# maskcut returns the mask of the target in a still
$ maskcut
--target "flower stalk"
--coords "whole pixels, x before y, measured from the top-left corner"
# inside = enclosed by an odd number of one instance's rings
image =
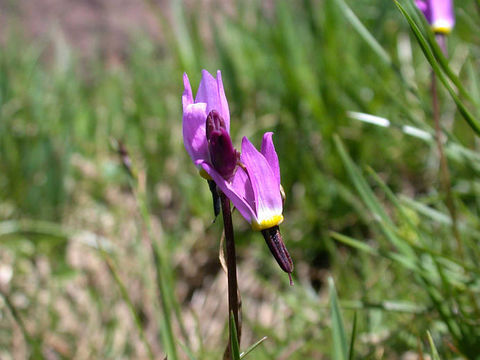
[[[224,226],[225,240],[228,288],[228,302],[229,314],[233,314],[237,337],[238,342],[240,343],[241,335],[241,329],[238,294],[238,288],[236,266],[236,253],[235,246],[230,201],[224,193],[220,193],[221,204]],[[226,352],[226,353],[231,354],[231,342],[230,339]],[[233,329],[229,328],[231,334]],[[230,328],[230,321],[229,326]]]

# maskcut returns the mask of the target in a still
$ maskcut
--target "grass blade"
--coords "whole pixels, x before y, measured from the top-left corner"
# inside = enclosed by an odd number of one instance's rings
[[[382,61],[388,65],[392,66],[392,61],[389,55],[378,42],[369,31],[362,23],[349,6],[345,2],[344,0],[336,0],[336,2],[347,19],[353,27],[364,40],[378,56]]]
[[[241,359],[240,352],[240,347],[238,341],[237,332],[235,324],[233,313],[231,313],[230,318],[230,328],[229,326],[230,332],[230,337],[231,351],[233,360],[239,360]]]
[[[251,352],[258,346],[262,343],[267,339],[267,336],[265,336],[253,344],[245,351],[240,354],[240,358],[242,359]]]
[[[435,345],[433,340],[429,331],[427,331],[427,335],[431,350],[432,354],[432,359],[435,360],[441,360]]]
[[[348,350],[347,339],[343,322],[341,311],[339,307],[338,300],[333,279],[330,277],[328,281],[329,283],[330,303],[332,334],[333,341],[332,358],[339,360],[348,360]]]
[[[353,360],[354,356],[354,347],[356,335],[357,319],[357,312],[355,312],[353,321],[351,338],[350,342],[349,353],[349,360]]]
[[[480,136],[480,122],[473,116],[460,99],[448,81],[446,76],[440,66],[432,50],[417,24],[415,22],[412,17],[399,2],[395,0],[396,5],[408,22],[424,54],[431,66],[433,70],[450,94],[456,105],[459,111],[470,126],[474,130],[476,134]]]

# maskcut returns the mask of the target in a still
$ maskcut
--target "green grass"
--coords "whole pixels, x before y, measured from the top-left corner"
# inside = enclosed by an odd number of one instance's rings
[[[480,114],[478,23],[480,16],[475,1],[456,2],[457,26],[449,38],[449,60],[441,55],[427,27],[409,1],[361,1],[328,0],[278,1],[270,8],[257,1],[235,1],[233,12],[201,11],[198,3],[187,9],[179,2],[171,1],[172,18],[167,21],[160,8],[152,7],[163,30],[164,42],[158,43],[141,34],[132,34],[123,64],[111,66],[100,57],[84,60],[71,48],[50,46],[51,38],[31,43],[14,27],[0,50],[0,275],[13,271],[11,280],[0,280],[0,358],[102,358],[148,358],[151,350],[154,358],[185,359],[220,359],[229,339],[225,281],[218,259],[221,222],[213,223],[210,194],[205,181],[198,176],[183,146],[181,124],[182,73],[186,70],[196,91],[202,69],[221,70],[231,113],[232,140],[238,148],[242,137],[247,136],[258,146],[265,131],[273,131],[287,197],[282,233],[295,264],[295,286],[291,288],[258,233],[253,233],[238,214],[234,214],[243,318],[242,341],[236,355],[249,359],[399,358],[408,351],[443,359],[478,356],[480,309],[478,272],[480,225],[480,158],[475,130]],[[446,153],[464,253],[459,253],[439,176],[438,153],[434,141],[411,137],[400,130],[403,125],[414,126],[434,135],[430,95],[431,65],[442,82],[439,92]],[[348,110],[389,118],[393,126],[386,129],[349,118]],[[133,164],[133,177],[126,172],[118,155],[116,139],[125,143]]]

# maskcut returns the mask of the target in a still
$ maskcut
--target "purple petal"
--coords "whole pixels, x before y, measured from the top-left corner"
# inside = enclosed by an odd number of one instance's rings
[[[278,156],[275,149],[272,138],[273,134],[272,132],[268,132],[264,134],[261,147],[261,152],[269,164],[277,180],[279,187],[281,183],[280,172]]]
[[[207,104],[206,112],[207,114],[214,110],[218,111],[224,120],[228,133],[230,129],[230,117],[228,105],[224,90],[220,71],[217,72],[217,80],[206,70],[202,70],[202,77],[195,100],[196,103],[203,102]]]
[[[184,87],[184,91],[182,95],[182,99],[183,111],[185,111],[186,107],[191,104],[193,103],[193,99],[191,87],[188,77],[186,73],[184,73],[183,76]]]
[[[417,7],[423,12],[426,17],[428,15],[426,14],[428,6],[425,0],[416,0],[415,2]]]
[[[239,166],[236,171],[232,180],[232,186],[235,191],[238,195],[240,197],[246,201],[253,210],[255,207],[255,199],[254,194],[250,180],[248,175],[244,169]],[[248,221],[250,219],[245,219]],[[255,216],[256,218],[256,213]]]
[[[251,182],[255,200],[255,207],[258,224],[269,223],[272,219],[282,217],[282,200],[277,179],[274,174],[270,166],[265,158],[253,145],[245,136],[242,140],[242,148],[241,161],[245,166]]]
[[[191,104],[184,107],[183,118],[183,133],[184,145],[191,158],[194,163],[198,160],[208,160],[208,148],[205,130],[206,108],[206,103],[198,103],[196,104]]]
[[[210,175],[222,192],[232,201],[233,205],[237,208],[240,213],[247,221],[251,223],[256,217],[254,210],[252,208],[241,193],[238,193],[235,188],[218,173],[211,165],[206,162],[201,162],[200,164],[203,169]],[[238,181],[241,181],[240,177]]]
[[[453,4],[453,0],[429,0],[430,5],[429,8],[431,16],[430,22],[434,31],[442,33],[449,33],[453,27],[455,23]]]
[[[218,110],[223,117],[225,122],[226,128],[229,133],[230,129],[230,117],[229,108],[224,89],[223,84],[222,78],[220,70],[217,70],[217,85],[219,97],[220,107],[220,109]]]

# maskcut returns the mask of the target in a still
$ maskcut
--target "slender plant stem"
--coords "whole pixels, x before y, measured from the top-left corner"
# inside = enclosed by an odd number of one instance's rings
[[[168,275],[168,270],[166,267],[165,260],[159,247],[157,242],[154,237],[151,223],[150,214],[147,208],[145,194],[139,193],[138,189],[135,189],[135,194],[139,210],[145,227],[146,233],[152,253],[153,260],[155,267],[155,275],[157,286],[157,290],[164,318],[163,319],[164,335],[167,349],[168,357],[174,360],[178,359],[176,344],[173,331],[171,317],[171,311],[173,306],[171,296],[169,280]]]
[[[162,325],[162,334],[164,342],[169,359],[174,360],[178,359],[176,344],[173,331],[171,316],[172,307],[174,309],[178,319],[181,330],[187,342],[188,341],[181,317],[180,311],[176,306],[172,289],[172,282],[166,262],[153,233],[151,219],[147,203],[146,192],[145,175],[143,172],[139,172],[134,168],[127,149],[123,143],[116,140],[117,152],[120,157],[122,163],[129,176],[130,187],[137,204],[137,207],[143,223],[144,229],[152,255],[155,271],[156,289],[163,314]]]
[[[237,331],[238,342],[240,343],[241,333],[241,326],[239,322],[238,284],[237,284],[236,261],[236,255],[231,212],[230,201],[222,192],[220,195],[222,212],[224,224],[225,237],[226,253],[227,274],[228,282],[228,298],[229,314],[233,314],[235,326]],[[233,331],[230,328],[230,333]],[[230,347],[230,340],[229,342],[229,349]]]
[[[120,291],[122,297],[126,303],[133,317],[141,339],[145,346],[148,354],[149,359],[154,359],[155,357],[151,346],[147,338],[141,321],[140,316],[135,307],[131,299],[127,289],[123,281],[118,273],[114,264],[112,260],[104,250],[99,246],[101,257],[102,255],[103,259],[115,281]]]
[[[13,318],[19,327],[22,334],[26,343],[29,345],[32,352],[35,353],[37,352],[37,345],[28,332],[22,319],[16,308],[10,299],[9,295],[1,290],[0,291],[0,296],[4,299],[5,303],[11,314]]]
[[[435,138],[440,160],[440,176],[442,187],[446,194],[446,203],[452,222],[452,232],[457,244],[457,250],[459,255],[463,260],[463,245],[459,230],[458,229],[458,223],[456,209],[451,189],[451,180],[447,162],[444,151],[442,139],[442,132],[440,122],[440,114],[437,87],[437,81],[435,72],[432,71],[431,91],[432,101],[432,110],[435,129]],[[443,35],[439,35],[437,39],[442,50],[446,53],[445,39]]]

